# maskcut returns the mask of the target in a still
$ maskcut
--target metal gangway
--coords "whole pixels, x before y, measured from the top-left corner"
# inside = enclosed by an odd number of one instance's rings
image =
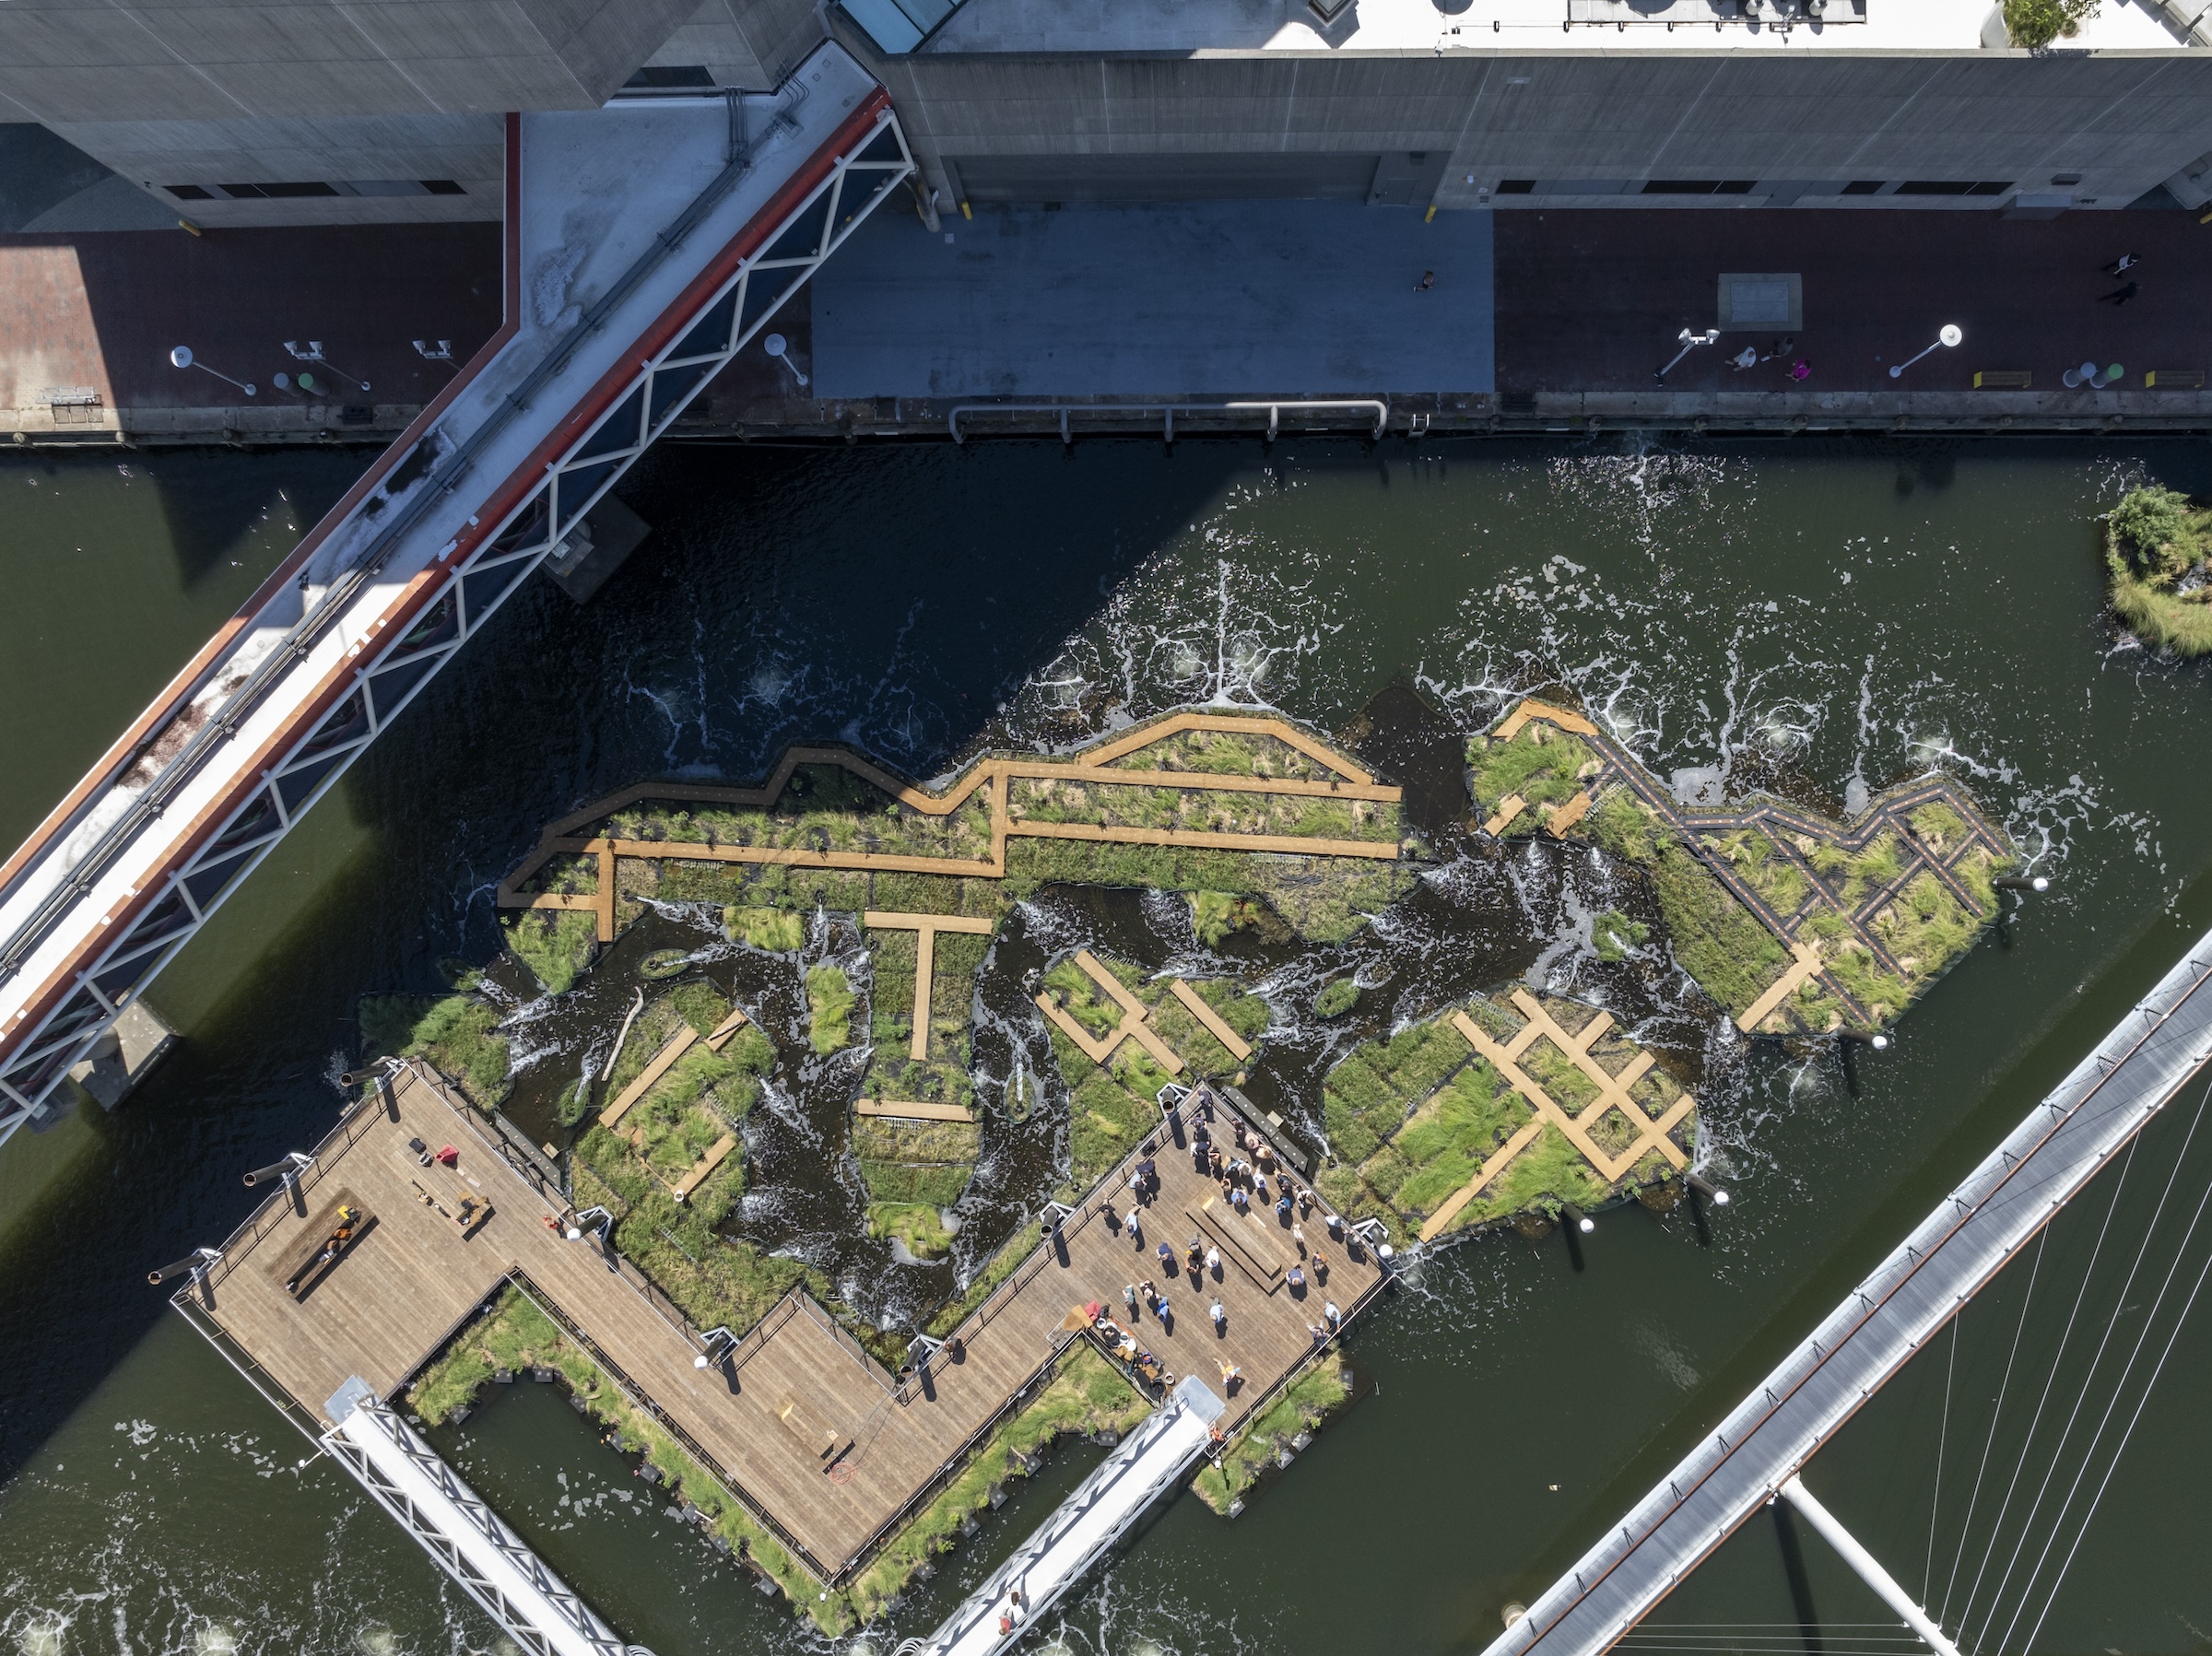
[[[1213,1426],[1227,1405],[1195,1377],[1182,1380],[1157,1411],[1138,1426],[1022,1545],[931,1637],[902,1641],[894,1656],[992,1656],[1015,1643],[1164,1495],[1176,1486],[1208,1450]]]
[[[331,1398],[326,1408],[336,1424],[321,1436],[321,1444],[425,1550],[531,1656],[652,1656],[644,1647],[628,1644],[596,1615],[362,1381],[355,1378]]]
[[[1806,1462],[2212,1060],[2212,934],[2207,934],[2007,1136],[1728,1416],[1487,1650],[1486,1656],[1582,1656],[1607,1650],[1744,1521],[1777,1496],[1812,1515],[1795,1476]],[[1853,1563],[1881,1591],[1885,1575]]]
[[[0,1138],[57,1112],[68,1077],[213,911],[542,560],[565,545],[585,513],[913,167],[886,91],[841,47],[825,43],[773,93],[619,100],[604,109],[509,117],[503,325],[0,869]]]

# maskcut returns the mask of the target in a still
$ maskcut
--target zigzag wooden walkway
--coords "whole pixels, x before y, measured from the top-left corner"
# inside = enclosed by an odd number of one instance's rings
[[[547,826],[535,848],[497,888],[500,908],[588,910],[596,914],[600,941],[612,942],[616,930],[617,859],[665,859],[1004,878],[1008,840],[1020,837],[1249,852],[1394,860],[1402,853],[1396,841],[1045,821],[1017,817],[1009,807],[1009,783],[1017,780],[1046,780],[1096,786],[1340,799],[1397,805],[1403,793],[1285,720],[1184,711],[1121,734],[1065,761],[1001,756],[981,759],[943,793],[934,793],[846,747],[819,746],[788,747],[766,781],[755,786],[643,781],[609,794]],[[923,816],[947,818],[980,793],[992,822],[988,853],[975,857],[935,857],[896,852],[576,836],[576,831],[648,799],[747,809],[771,809],[804,765],[841,768]],[[1113,761],[1184,731],[1259,735],[1277,740],[1335,774],[1325,779],[1291,779],[1182,770],[1112,769]],[[597,858],[596,890],[591,894],[524,891],[523,887],[555,856],[580,853]]]

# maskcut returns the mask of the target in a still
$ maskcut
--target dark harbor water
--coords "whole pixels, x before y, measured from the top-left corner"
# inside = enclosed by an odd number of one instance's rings
[[[143,1285],[147,1268],[224,1234],[249,1206],[238,1172],[317,1138],[335,1117],[363,992],[440,989],[440,960],[497,948],[492,889],[551,816],[646,774],[756,777],[788,741],[841,738],[931,777],[982,745],[1068,743],[1119,718],[1186,700],[1260,702],[1334,729],[1414,686],[1444,725],[1479,728],[1513,689],[1567,686],[1658,772],[1704,765],[1847,804],[1933,763],[1953,770],[2056,883],[1928,993],[1849,1092],[1836,1062],[1737,1041],[1669,975],[1598,962],[1587,922],[1620,893],[1591,852],[1525,846],[1451,857],[1373,935],[1357,941],[1367,1031],[1523,976],[1609,1004],[1704,1067],[1702,1119],[1738,1198],[1701,1239],[1688,1212],[1606,1214],[1576,1269],[1560,1240],[1483,1239],[1425,1261],[1348,1343],[1362,1394],[1232,1521],[1177,1499],[1036,1638],[1086,1653],[1476,1651],[1743,1393],[2212,921],[2212,672],[2155,662],[2113,638],[2101,613],[2094,514],[2137,477],[2212,492],[2201,444],[1749,444],[1688,452],[1607,445],[1114,444],[661,452],[624,488],[655,534],[587,609],[534,581],[269,861],[151,992],[187,1040],[132,1102],[0,1151],[0,1631],[23,1652],[419,1652],[504,1650],[494,1630],[344,1475],[322,1461]],[[2030,1295],[2009,1276],[1813,1462],[1806,1481],[1908,1584],[1969,1610],[1981,1650],[2193,1651],[2212,1641],[2211,1527],[2194,1488],[2212,1469],[2199,1392],[2212,1345],[2195,1308],[2132,1430],[2129,1415],[2212,1242],[2187,1223],[2212,1178],[2212,1126],[2192,1137],[2193,1098],[2053,1229]],[[22,834],[349,476],[358,456],[171,456],[132,464],[0,462],[18,597],[0,627],[0,829]],[[675,1521],[551,1392],[520,1386],[439,1442],[571,1582],[658,1656],[795,1650],[818,1642]],[[1673,1649],[1860,1651],[1882,1612],[1817,1537],[1761,1516],[1662,1608]],[[1064,1448],[870,1642],[924,1632],[1079,1477],[1099,1450]],[[1006,947],[1077,935],[1180,947],[1139,898],[1041,898]],[[2098,1449],[2084,1452],[2114,1386],[2050,1356],[2077,1305],[2075,1344],[2146,1348]],[[1282,1036],[1287,1115],[1346,1036],[1302,1022]],[[1417,816],[1450,790],[1418,742],[1404,749]],[[1288,1016],[1312,991],[1288,967],[1275,992]]]

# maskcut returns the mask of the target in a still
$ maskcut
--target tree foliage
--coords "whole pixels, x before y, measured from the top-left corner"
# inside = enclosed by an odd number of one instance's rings
[[[2081,23],[2095,14],[2101,0],[2004,0],[2004,16],[2008,36],[2013,45],[2032,50],[2049,45],[2055,38],[2075,36]]]
[[[2152,580],[2171,579],[2184,571],[2199,557],[2198,538],[2189,518],[2187,497],[2174,490],[2155,485],[2133,489],[2109,515],[2114,535],[2132,554],[2137,570]]]

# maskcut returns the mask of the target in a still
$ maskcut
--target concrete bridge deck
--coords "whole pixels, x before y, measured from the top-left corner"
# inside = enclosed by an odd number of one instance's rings
[[[1779,1488],[2153,1117],[2212,1063],[2212,934],[2207,934],[1944,1202],[1702,1442],[1497,1640],[1486,1656],[1588,1656],[1607,1650]]]

